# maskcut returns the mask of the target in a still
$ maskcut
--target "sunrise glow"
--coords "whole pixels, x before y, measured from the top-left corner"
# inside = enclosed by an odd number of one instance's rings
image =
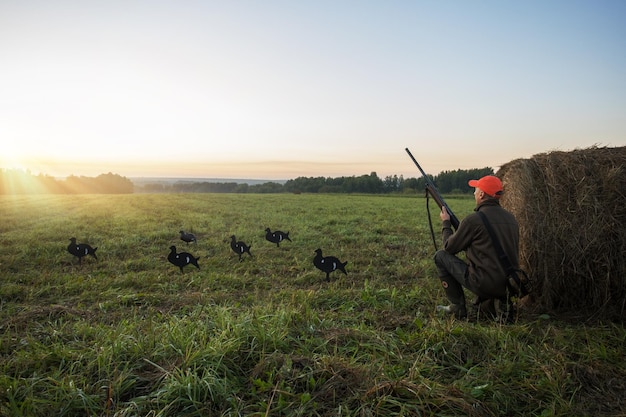
[[[619,146],[626,144],[626,86],[623,75],[626,71],[626,2],[615,1],[597,3],[559,0],[548,2],[419,2],[373,3],[265,2],[261,3],[221,2],[158,3],[141,1],[125,4],[113,2],[98,6],[88,2],[13,2],[0,4],[0,136],[2,145],[0,168],[25,170],[54,176],[89,175],[112,172],[131,177],[204,177],[286,179],[302,176],[333,176],[370,174],[416,176],[415,169],[403,150],[408,146],[429,172],[499,166],[511,160],[557,149],[566,150],[596,145]]]

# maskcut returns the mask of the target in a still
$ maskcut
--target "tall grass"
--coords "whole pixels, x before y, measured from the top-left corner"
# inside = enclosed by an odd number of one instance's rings
[[[435,304],[445,302],[432,262],[433,249],[422,199],[396,196],[179,194],[175,195],[77,196],[1,196],[0,201],[0,320],[0,416],[235,416],[239,415],[366,416],[430,415],[515,416],[625,415],[626,369],[623,352],[626,336],[622,323],[575,323],[545,312],[533,313],[524,310],[516,323],[504,326],[481,318],[461,322],[437,315]],[[316,248],[347,261],[348,276],[332,274],[330,284],[311,263]],[[171,244],[200,257],[201,270],[187,267],[184,274],[165,260]],[[84,258],[82,266],[65,250],[71,236],[98,247],[98,260]],[[239,262],[227,243],[232,234],[252,245],[253,257]],[[263,239],[265,227],[289,231],[293,242],[283,242],[279,248]],[[460,219],[472,210],[472,199],[447,199]],[[197,234],[199,243],[187,245],[178,239],[180,228]]]

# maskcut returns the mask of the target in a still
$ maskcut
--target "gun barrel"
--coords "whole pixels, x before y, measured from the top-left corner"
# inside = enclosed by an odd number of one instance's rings
[[[430,181],[430,180],[423,169],[422,168],[412,154],[408,148],[405,148],[405,150],[414,163],[417,167],[421,173],[425,178],[428,184]]]
[[[419,170],[424,178],[426,183],[426,191],[434,198],[440,209],[444,206],[450,217],[451,224],[455,230],[458,229],[460,222],[443,198],[440,193],[437,189],[434,183],[428,176],[419,164],[407,147],[405,150]]]
[[[452,226],[455,230],[458,229],[459,223],[460,223],[458,219],[449,206],[443,199],[443,197],[439,194],[437,190],[433,190],[431,186],[427,186],[426,189],[436,202],[441,210],[444,206],[450,217],[450,221]]]

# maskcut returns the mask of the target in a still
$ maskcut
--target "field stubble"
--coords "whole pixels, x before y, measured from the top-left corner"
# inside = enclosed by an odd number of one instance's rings
[[[412,196],[171,194],[167,195],[78,196],[1,196],[0,201],[0,267],[3,276],[0,285],[0,415],[23,416],[65,415],[136,416],[304,415],[308,416],[491,415],[523,416],[625,415],[626,369],[623,352],[626,336],[622,325],[611,323],[570,323],[553,315],[523,312],[516,324],[502,325],[481,319],[461,323],[435,314],[435,305],[444,301],[432,262],[433,251],[423,198]],[[329,284],[311,262],[316,248],[347,262],[348,276],[334,272]],[[188,265],[183,274],[165,259],[171,244],[200,257],[200,271]],[[84,257],[82,266],[65,250],[71,236],[98,248],[98,260]],[[232,234],[252,245],[252,256],[239,261],[228,245]],[[287,230],[294,242],[283,242],[279,247],[264,240],[264,228]],[[449,198],[449,203],[461,219],[472,210],[472,198]],[[196,234],[199,243],[189,245],[178,239],[180,229]],[[439,220],[434,209],[434,223],[439,230]]]

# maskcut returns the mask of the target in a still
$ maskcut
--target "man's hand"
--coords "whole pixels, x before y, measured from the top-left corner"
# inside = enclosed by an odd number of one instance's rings
[[[450,216],[445,207],[446,206],[442,206],[442,209],[440,213],[440,217],[442,221],[450,220]]]

